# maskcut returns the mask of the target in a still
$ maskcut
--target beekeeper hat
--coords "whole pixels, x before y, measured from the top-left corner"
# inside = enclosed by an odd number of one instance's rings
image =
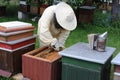
[[[75,15],[73,10],[69,5],[64,2],[60,2],[60,3],[56,5],[55,12],[56,17],[57,21],[61,27],[67,30],[74,30],[76,28],[77,24],[76,16]]]

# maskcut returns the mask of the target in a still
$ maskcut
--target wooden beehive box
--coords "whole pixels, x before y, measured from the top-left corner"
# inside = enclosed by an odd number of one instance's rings
[[[40,15],[42,15],[44,11],[48,6],[47,4],[42,4],[40,8],[40,13],[39,11]]]
[[[1,41],[0,39],[0,49],[8,51],[14,51],[23,47],[27,45],[35,44],[36,40],[36,36],[38,36],[34,34],[34,36],[32,36],[24,38],[18,40],[6,42],[7,41]]]
[[[38,6],[31,5],[30,8],[30,13],[35,15],[38,14],[39,14],[39,10]]]
[[[113,59],[111,62],[114,66],[114,80],[120,80],[120,53],[118,53]]]
[[[114,80],[120,80],[120,73],[114,72]]]
[[[78,8],[78,13],[79,11],[78,18],[78,22],[87,23],[91,22],[93,19],[95,7],[89,6],[82,6]]]
[[[114,72],[120,73],[120,53],[118,53],[113,59],[111,62],[114,66]]]
[[[33,36],[34,32],[34,25],[33,27],[31,23],[22,22],[18,21],[11,21],[9,22],[4,22],[0,23],[0,41],[5,41],[6,42],[13,41],[21,39],[28,37],[29,37]]]
[[[9,33],[3,33],[3,32],[0,32],[0,39],[1,41],[5,41],[5,42],[14,41],[16,40],[22,39],[27,37],[30,37],[34,35],[34,30],[26,30],[26,31],[24,30],[24,31],[21,31],[21,32],[19,31],[19,32],[17,32],[16,33],[14,32],[13,34],[12,32],[10,33],[10,34]],[[3,33],[2,35],[1,33]],[[11,33],[12,33],[12,34]],[[4,35],[5,34],[5,35]],[[6,35],[7,34],[7,35]]]
[[[120,73],[120,65],[114,65],[114,71]]]
[[[60,59],[61,61],[61,57],[62,56],[58,55],[58,52],[53,50],[54,49],[51,49],[47,47],[41,47],[43,48],[39,48],[34,50],[27,53],[22,56],[22,72],[24,76],[30,78],[32,80],[61,80],[61,64]]]
[[[34,50],[35,44],[30,44],[32,45],[27,45],[23,47],[18,49],[19,50],[12,51],[8,51],[1,49],[0,50],[0,71],[3,71],[7,74],[5,74],[2,72],[0,72],[0,75],[8,77],[12,75],[8,75],[8,73],[13,74],[19,73],[22,72],[22,54],[26,53],[32,50]]]

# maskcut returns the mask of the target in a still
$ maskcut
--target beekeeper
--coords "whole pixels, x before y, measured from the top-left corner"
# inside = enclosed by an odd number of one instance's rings
[[[45,46],[49,46],[49,45],[53,47],[55,47],[53,48],[59,51],[62,48],[64,48],[64,44],[65,44],[67,38],[68,38],[70,31],[74,30],[76,28],[77,24],[76,16],[75,15],[73,10],[68,4],[64,2],[61,2],[56,5],[53,5],[45,9],[45,10],[38,22],[38,32],[40,47]]]

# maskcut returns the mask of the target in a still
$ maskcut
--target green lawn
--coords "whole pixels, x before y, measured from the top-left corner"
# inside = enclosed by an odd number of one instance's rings
[[[78,42],[84,42],[88,43],[88,40],[87,35],[91,33],[100,33],[100,34],[106,31],[108,32],[107,45],[107,46],[111,47],[115,47],[116,49],[115,53],[113,54],[113,58],[119,51],[120,53],[120,40],[119,42],[120,38],[120,21],[115,24],[108,23],[108,21],[105,22],[106,18],[106,14],[102,15],[103,14],[94,14],[96,15],[95,18],[92,23],[88,24],[83,24],[79,23],[77,26],[77,28],[73,31],[71,31],[70,35],[67,40],[66,43],[66,47],[72,46],[74,44]],[[6,16],[8,17],[4,17],[0,18],[0,22],[13,21],[18,20],[16,16]],[[32,23],[35,27],[35,35],[37,32],[37,22],[33,22],[29,19],[25,19],[27,20],[20,20],[22,21]],[[38,48],[38,41],[36,41],[36,48]],[[6,78],[7,79],[5,79],[1,78],[0,80],[11,80]],[[112,80],[112,78],[110,79]]]

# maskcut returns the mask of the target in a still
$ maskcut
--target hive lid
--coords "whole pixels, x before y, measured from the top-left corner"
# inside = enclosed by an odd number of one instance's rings
[[[1,22],[0,24],[0,28],[1,26],[7,29],[12,28],[22,27],[27,26],[33,26],[31,25],[33,24],[24,22],[18,21],[13,21],[9,22]]]
[[[111,63],[116,65],[120,65],[120,51],[113,59],[111,62]]]
[[[88,43],[79,43],[81,42],[77,43],[70,47],[65,49],[64,50],[59,52],[60,55],[72,58],[83,60],[97,63],[103,64],[109,59],[116,49],[111,47],[106,47],[106,51],[104,52],[99,52],[95,50],[91,50]]]
[[[91,10],[97,8],[93,6],[82,6],[80,7],[79,8]]]

